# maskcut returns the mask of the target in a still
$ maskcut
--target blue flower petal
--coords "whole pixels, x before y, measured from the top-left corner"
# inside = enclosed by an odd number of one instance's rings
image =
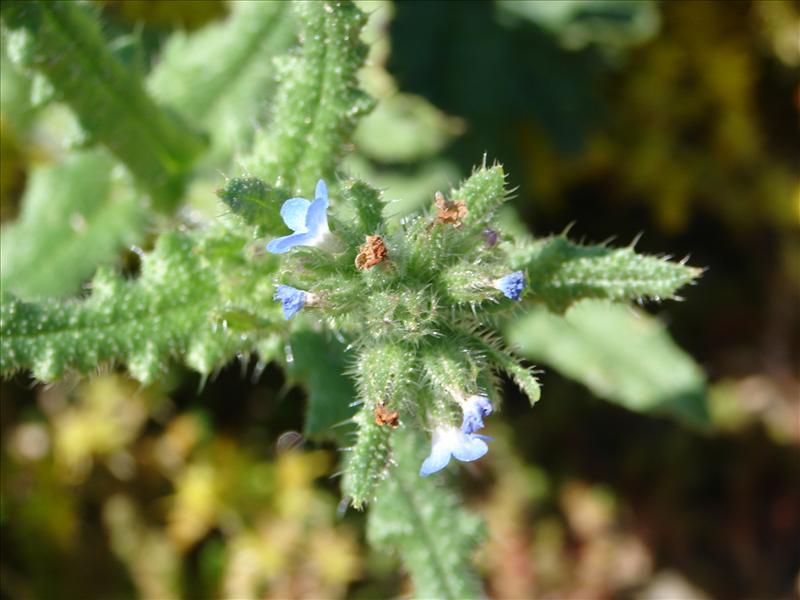
[[[492,413],[493,407],[488,397],[481,395],[473,395],[466,400],[463,405],[463,420],[461,428],[462,433],[471,434],[484,427],[483,417],[488,416]]]
[[[449,463],[451,455],[451,450],[448,445],[443,439],[432,445],[431,454],[426,458],[421,466],[419,474],[424,477],[428,476],[442,469]]]
[[[307,216],[311,202],[306,199],[297,197],[286,200],[281,207],[280,214],[286,225],[293,231],[297,233],[302,233],[307,231],[306,224]]]
[[[520,300],[522,293],[526,286],[525,277],[523,271],[517,271],[501,278],[497,283],[496,287],[507,297],[513,300]]]
[[[271,241],[266,247],[269,252],[279,254],[287,252],[295,246],[300,245],[318,246],[325,239],[330,230],[327,222],[328,194],[327,186],[323,180],[319,180],[316,187],[315,198],[313,202],[303,198],[290,198],[283,203],[280,213],[285,223],[294,233],[288,236],[284,236]]]
[[[488,445],[481,439],[474,435],[462,434],[457,443],[451,449],[452,455],[457,459],[464,462],[474,461],[483,456],[488,452]]]
[[[328,200],[326,196],[325,198],[316,198],[311,204],[306,215],[305,229],[317,236],[322,234],[328,231],[327,216]]]
[[[267,250],[272,253],[279,254],[285,253],[297,245],[305,245],[305,243],[313,239],[315,237],[310,233],[298,233],[278,238],[270,241],[267,245]]]
[[[275,300],[281,301],[285,320],[288,320],[295,314],[301,310],[305,305],[307,293],[291,286],[283,285],[278,285],[274,297]]]
[[[328,197],[328,192],[327,187],[324,180],[320,179],[316,184],[315,195],[315,199],[324,199],[327,205]]]

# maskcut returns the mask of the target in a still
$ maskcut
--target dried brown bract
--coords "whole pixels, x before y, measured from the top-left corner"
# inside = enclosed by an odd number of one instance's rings
[[[366,236],[366,241],[362,246],[355,260],[355,264],[356,268],[364,270],[368,269],[386,260],[387,260],[387,251],[384,242],[380,236]]]
[[[469,212],[463,200],[459,200],[447,201],[441,192],[435,192],[435,203],[438,209],[435,219],[434,224],[442,223],[443,224],[449,224],[459,229],[462,225],[461,219],[467,216]]]
[[[375,418],[375,423],[380,426],[388,425],[394,429],[398,428],[400,424],[399,421],[399,411],[390,411],[386,408],[385,404],[381,402],[375,406],[374,412]]]

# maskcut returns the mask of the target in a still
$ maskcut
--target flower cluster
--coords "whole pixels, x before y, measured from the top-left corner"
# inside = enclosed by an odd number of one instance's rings
[[[476,461],[488,452],[488,437],[475,433],[484,427],[483,419],[492,413],[493,407],[488,397],[484,395],[473,395],[468,398],[453,392],[463,411],[463,419],[460,428],[450,423],[443,423],[433,429],[431,453],[422,464],[419,472],[421,476],[428,476],[443,469],[453,457],[462,462]],[[293,233],[270,241],[266,248],[270,252],[280,254],[285,253],[297,246],[322,246],[331,236],[328,222],[327,211],[329,202],[327,186],[323,180],[318,181],[313,202],[303,198],[291,198],[285,201],[280,212],[282,219]],[[284,316],[287,320],[305,307],[317,303],[317,295],[286,285],[278,285],[274,297],[281,302]],[[356,268],[364,270],[388,259],[386,248],[380,236],[368,235],[356,259]],[[443,223],[462,228],[461,219],[469,213],[463,201],[446,202],[441,194],[437,194],[436,203],[438,211],[434,224]],[[508,298],[519,302],[526,285],[524,273],[517,271],[491,281],[491,285]],[[397,412],[384,415],[376,413],[376,422],[398,426]],[[488,248],[496,243],[496,233],[490,231],[494,238]]]

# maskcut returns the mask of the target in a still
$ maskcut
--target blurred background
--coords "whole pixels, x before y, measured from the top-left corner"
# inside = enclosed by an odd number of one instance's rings
[[[491,598],[629,598],[679,600],[714,598],[800,599],[800,89],[800,3],[780,0],[747,2],[579,0],[568,2],[362,2],[371,19],[365,35],[374,43],[363,84],[381,103],[360,126],[346,168],[382,186],[403,212],[415,209],[468,174],[483,157],[503,163],[517,192],[505,220],[543,237],[571,225],[572,238],[626,244],[640,235],[638,251],[670,254],[708,269],[698,285],[684,291],[685,301],[645,306],[667,324],[675,339],[703,368],[712,427],[700,432],[669,418],[633,412],[601,399],[605,395],[549,369],[542,374],[543,397],[534,409],[507,381],[503,410],[488,429],[496,441],[488,458],[459,471],[468,506],[487,520],[487,540],[475,561]],[[407,595],[412,590],[395,557],[366,547],[363,514],[341,507],[336,473],[341,440],[303,431],[304,398],[321,386],[347,399],[351,384],[336,375],[347,359],[333,338],[323,346],[330,368],[323,383],[303,370],[318,358],[319,340],[296,339],[293,369],[240,360],[204,383],[196,374],[176,368],[159,386],[144,389],[119,370],[37,387],[24,375],[2,383],[2,473],[0,598],[380,598]],[[58,160],[67,144],[57,115],[16,111],[21,85],[4,61],[2,87],[0,219],[13,224],[32,169]],[[148,66],[169,34],[177,30],[195,31],[226,17],[223,2],[99,2],[111,39],[135,38]],[[123,268],[132,260],[128,253],[117,257]]]

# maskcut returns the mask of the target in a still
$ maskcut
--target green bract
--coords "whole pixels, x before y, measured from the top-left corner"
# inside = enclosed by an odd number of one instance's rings
[[[4,39],[14,39],[16,66],[42,74],[85,131],[85,145],[98,145],[34,173],[20,220],[4,231],[0,369],[5,376],[29,370],[37,380],[50,381],[69,372],[90,374],[105,364],[122,365],[144,384],[157,381],[177,362],[207,376],[237,356],[257,355],[263,362],[282,359],[290,376],[310,389],[306,434],[337,437],[348,448],[343,461],[342,493],[356,508],[370,507],[369,538],[376,545],[397,548],[422,597],[464,598],[482,595],[469,560],[482,531],[478,519],[463,512],[453,491],[442,488],[442,475],[423,479],[417,475],[435,427],[460,423],[460,401],[481,392],[499,406],[498,374],[507,374],[535,404],[542,392],[530,364],[520,360],[502,334],[505,327],[524,356],[549,363],[589,385],[601,395],[635,409],[655,409],[701,422],[703,381],[691,362],[644,316],[647,334],[641,336],[627,314],[582,307],[562,316],[574,303],[590,299],[620,302],[671,298],[700,271],[662,258],[637,255],[632,247],[580,246],[563,236],[533,240],[501,229],[494,215],[510,194],[502,166],[485,162],[455,189],[408,218],[395,219],[376,187],[340,168],[358,119],[373,103],[356,83],[367,49],[358,37],[367,17],[351,2],[299,2],[291,12],[281,3],[236,3],[226,21],[199,33],[171,38],[146,83],[110,50],[92,8],[74,2],[3,2]],[[318,247],[298,246],[277,257],[264,250],[269,239],[288,233],[278,211],[289,197],[311,195],[319,178],[329,185],[331,239]],[[604,368],[598,340],[615,338],[636,342],[636,356],[617,344],[612,353],[625,368],[608,367],[623,393],[605,388],[588,366]],[[287,323],[273,297],[278,283],[311,293],[301,312]],[[110,267],[123,245],[144,246],[138,272],[125,277]],[[525,282],[519,303],[505,297],[499,279],[514,274],[514,299]],[[273,62],[274,53],[288,47],[296,32],[301,46]],[[665,394],[640,396],[653,380],[659,382]],[[646,359],[650,347],[665,365]],[[93,272],[87,295],[76,296]],[[678,364],[678,380],[663,376]],[[220,164],[231,177],[225,181],[216,170]],[[172,216],[180,202],[187,210]]]

